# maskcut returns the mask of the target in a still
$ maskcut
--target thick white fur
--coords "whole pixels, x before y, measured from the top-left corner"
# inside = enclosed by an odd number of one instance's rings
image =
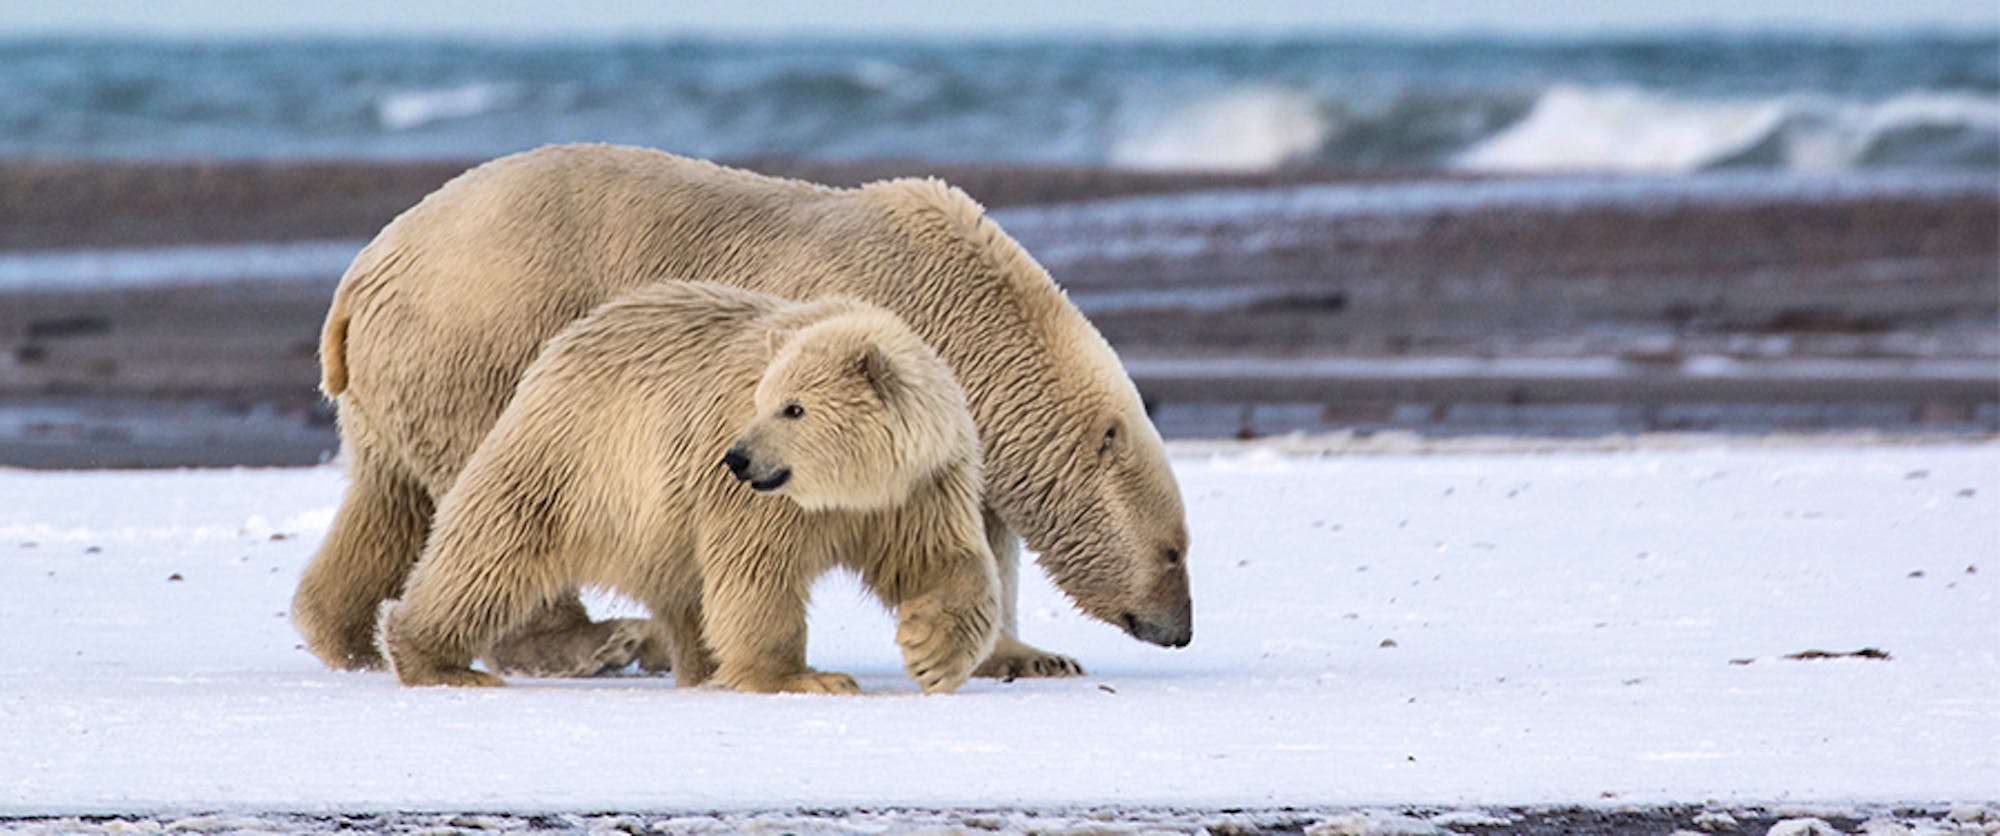
[[[938,356],[892,314],[847,300],[795,303],[751,291],[699,283],[663,282],[633,290],[563,330],[530,366],[509,404],[442,501],[431,537],[400,601],[383,615],[382,638],[395,671],[404,684],[491,685],[501,681],[469,664],[510,628],[583,585],[610,588],[644,602],[670,633],[674,668],[682,686],[709,679],[743,691],[855,692],[851,677],[807,668],[805,613],[812,580],[836,565],[852,570],[898,615],[907,672],[929,693],[957,689],[997,638],[998,582],[980,518],[977,438],[959,386]],[[760,492],[722,467],[725,449],[748,455],[753,470],[790,475],[778,487]]]
[[[334,668],[379,666],[371,636],[377,604],[397,595],[422,543],[434,506],[497,419],[515,383],[547,339],[606,299],[669,277],[724,282],[800,300],[849,295],[895,312],[942,357],[964,386],[985,455],[986,534],[1000,564],[1003,634],[980,676],[1059,675],[1081,672],[1075,661],[1022,644],[1014,633],[1019,531],[1055,581],[1085,611],[1157,644],[1182,644],[1192,634],[1183,507],[1158,435],[1113,351],[1032,259],[960,191],[933,180],[894,180],[846,190],[776,179],[645,149],[584,145],[551,147],[495,160],[461,175],[395,220],[356,258],[338,289],[322,336],[323,388],[337,398],[351,485],[332,530],[300,582],[293,617],[311,649]],[[589,622],[573,597],[561,598],[494,649],[498,658],[569,658],[572,673],[598,666],[622,625]]]

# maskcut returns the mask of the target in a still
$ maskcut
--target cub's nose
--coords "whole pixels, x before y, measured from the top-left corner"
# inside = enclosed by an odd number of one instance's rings
[[[740,481],[746,481],[750,479],[748,471],[750,460],[739,445],[729,449],[723,457],[722,462],[730,471],[733,476]]]

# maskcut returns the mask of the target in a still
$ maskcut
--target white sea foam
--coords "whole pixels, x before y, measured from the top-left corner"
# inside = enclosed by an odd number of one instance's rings
[[[384,95],[376,103],[377,122],[384,128],[393,131],[406,130],[438,122],[465,118],[501,109],[513,103],[519,96],[516,86],[508,84],[472,83],[455,87],[398,91]]]
[[[1699,169],[1724,154],[1745,148],[1778,127],[1784,110],[1777,102],[1716,103],[1675,100],[1632,89],[1599,90],[1560,85],[1545,92],[1528,115],[1514,125],[1458,156],[1458,165],[1475,170],[1508,171],[1612,170],[1617,171],[1674,172]]]
[[[894,62],[874,59],[863,59],[854,63],[849,74],[853,80],[872,91],[908,100],[919,100],[934,93],[938,86],[937,81],[928,74],[907,68]]]
[[[1674,173],[1736,165],[1807,171],[1844,171],[1872,163],[1896,164],[1899,152],[1914,163],[1939,162],[1922,154],[1981,154],[2000,142],[2000,101],[1968,93],[1912,92],[1875,102],[1856,102],[1805,94],[1759,99],[1714,100],[1676,97],[1634,88],[1591,88],[1563,85],[1545,91],[1527,115],[1511,126],[1455,156],[1455,165],[1470,170],[1504,172],[1596,171]],[[1891,142],[1900,132],[1935,131],[1959,137],[1957,142],[1926,140],[1929,151],[1899,151]]]
[[[1317,150],[1333,127],[1314,99],[1303,92],[1275,87],[1237,88],[1169,111],[1137,133],[1119,138],[1111,150],[1111,161],[1117,165],[1148,169],[1197,169],[1242,171],[1266,170]]]

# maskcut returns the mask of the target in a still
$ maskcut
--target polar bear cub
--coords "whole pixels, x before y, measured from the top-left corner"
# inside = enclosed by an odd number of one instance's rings
[[[398,678],[407,685],[500,685],[499,677],[469,667],[497,638],[543,606],[586,585],[614,590],[644,603],[667,636],[679,685],[707,682],[747,692],[858,693],[854,679],[806,665],[806,607],[812,581],[835,566],[852,570],[898,618],[897,639],[908,675],[928,693],[949,692],[964,683],[998,638],[998,579],[981,518],[979,441],[960,384],[935,352],[897,317],[870,304],[840,299],[800,303],[761,293],[706,283],[665,281],[643,286],[601,306],[554,337],[532,363],[500,418],[439,505],[434,527],[399,603],[384,607],[380,638]]]

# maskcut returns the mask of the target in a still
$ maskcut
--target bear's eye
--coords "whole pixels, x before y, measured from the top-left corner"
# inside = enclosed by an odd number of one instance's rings
[[[798,419],[804,416],[805,412],[804,407],[797,403],[788,403],[782,408],[780,413],[784,418],[791,419]]]
[[[1098,452],[1100,456],[1108,454],[1117,442],[1120,430],[1118,424],[1113,424],[1106,430]]]

